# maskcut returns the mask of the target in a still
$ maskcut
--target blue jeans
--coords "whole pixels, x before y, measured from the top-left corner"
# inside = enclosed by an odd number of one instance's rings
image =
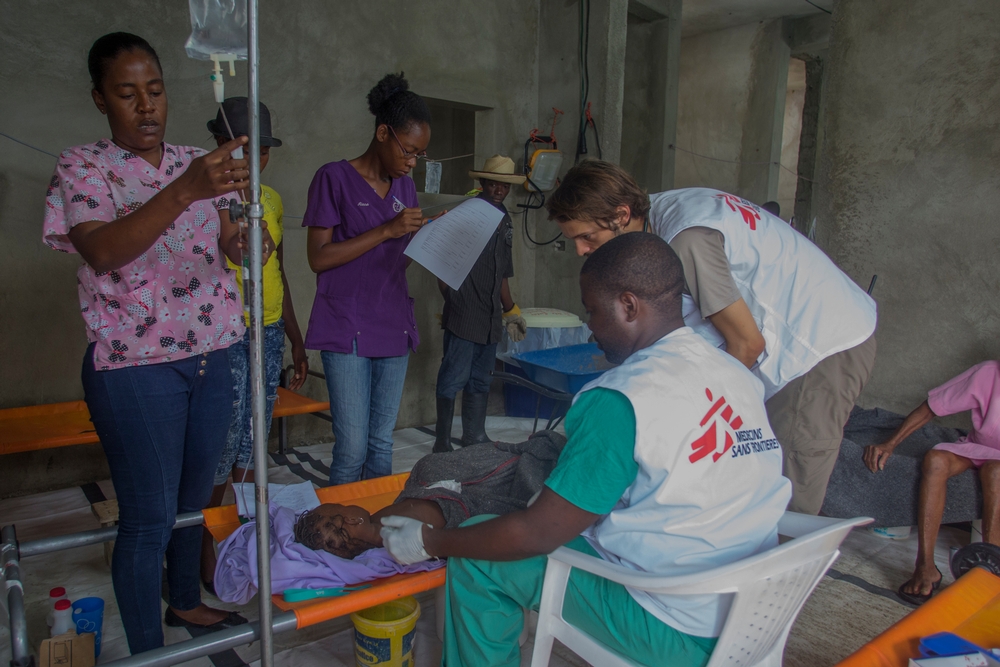
[[[444,334],[443,357],[437,380],[436,392],[438,396],[454,400],[458,392],[462,390],[469,394],[483,394],[489,392],[492,380],[491,372],[495,366],[497,344],[478,344],[459,337],[446,330]]]
[[[112,581],[130,650],[133,654],[163,646],[160,603],[163,559],[166,554],[170,606],[183,612],[200,606],[199,574],[202,528],[198,526],[173,531],[176,514],[203,510],[210,499],[214,475],[225,440],[233,407],[233,386],[227,350],[223,349],[177,361],[105,371],[94,370],[93,344],[89,346],[83,363],[82,380],[92,420],[108,461],[119,507],[119,526],[112,562]]]
[[[335,441],[329,483],[335,485],[389,475],[392,471],[392,436],[402,396],[409,356],[370,358],[358,356],[356,342],[353,352],[348,354],[325,351],[321,353],[330,399]]]
[[[234,466],[244,470],[254,470],[252,426],[252,395],[250,365],[249,330],[242,339],[232,344],[227,350],[233,379],[234,398],[232,419],[224,449],[215,476],[215,485],[224,484]],[[267,405],[265,429],[265,439],[270,431],[272,416],[283,364],[285,341],[284,320],[279,320],[263,328],[265,387]]]

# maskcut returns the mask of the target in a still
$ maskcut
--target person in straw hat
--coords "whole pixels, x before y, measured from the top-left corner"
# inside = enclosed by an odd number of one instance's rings
[[[488,395],[497,346],[505,328],[514,341],[522,340],[526,331],[525,322],[510,294],[508,279],[513,276],[512,245],[513,225],[509,214],[503,203],[510,191],[511,185],[525,182],[525,175],[516,174],[513,160],[505,156],[495,155],[486,160],[482,170],[469,172],[470,177],[479,179],[483,191],[478,196],[503,211],[504,217],[460,288],[455,290],[439,280],[439,286],[445,301],[441,325],[445,331],[442,363],[438,374],[436,391],[437,413],[435,452],[452,451],[451,434],[456,394],[462,389],[462,446],[489,441],[485,428]]]

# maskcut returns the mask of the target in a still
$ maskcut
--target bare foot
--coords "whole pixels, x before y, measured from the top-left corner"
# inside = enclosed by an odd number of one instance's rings
[[[221,621],[227,618],[229,612],[209,607],[202,603],[200,606],[191,610],[183,611],[171,607],[172,611],[179,617],[185,621],[198,625],[203,625],[207,626]]]
[[[913,576],[899,588],[903,592],[912,595],[928,595],[932,593],[936,585],[940,583],[942,579],[942,575],[933,562],[926,565],[918,565],[915,569]]]

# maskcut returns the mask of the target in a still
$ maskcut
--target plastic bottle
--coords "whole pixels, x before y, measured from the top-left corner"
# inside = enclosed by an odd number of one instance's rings
[[[50,637],[55,637],[71,631],[75,627],[72,616],[72,608],[69,599],[61,599],[55,603],[53,614],[53,623],[50,633]]]
[[[49,611],[47,615],[47,625],[51,628],[53,624],[53,616],[56,602],[63,599],[67,599],[65,587],[57,587],[50,590],[49,597]]]

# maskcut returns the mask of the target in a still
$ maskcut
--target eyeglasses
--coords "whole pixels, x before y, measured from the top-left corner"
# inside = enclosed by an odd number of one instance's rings
[[[422,159],[427,159],[427,151],[421,151],[417,153],[408,152],[404,148],[394,130],[389,124],[387,126],[400,149],[403,155],[404,160],[409,160],[413,158]]]

